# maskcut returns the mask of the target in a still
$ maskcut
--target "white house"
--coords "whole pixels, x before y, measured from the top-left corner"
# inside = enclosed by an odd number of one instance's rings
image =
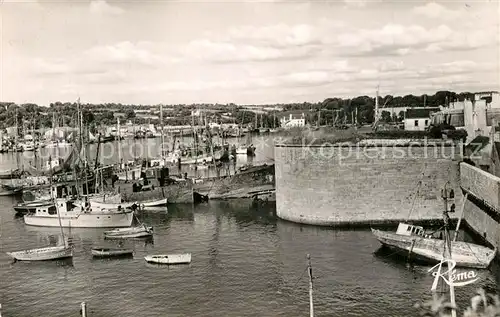
[[[282,117],[280,120],[281,127],[285,128],[300,127],[304,127],[305,125],[305,120],[303,112],[302,115],[298,117],[294,117],[293,114],[290,114],[288,118],[286,117]]]
[[[438,108],[425,107],[427,108],[408,108],[405,113],[404,124],[404,130],[411,131],[425,131],[430,124],[431,120],[431,113],[440,111],[441,110]]]

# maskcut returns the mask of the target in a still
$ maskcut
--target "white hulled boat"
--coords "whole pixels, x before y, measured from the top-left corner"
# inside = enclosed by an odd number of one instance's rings
[[[433,238],[425,235],[423,227],[400,223],[396,232],[389,232],[373,229],[372,232],[380,243],[404,255],[408,255],[411,250],[411,258],[433,264],[440,263],[443,257],[443,252],[445,240]],[[451,241],[452,258],[459,267],[484,268],[488,267],[496,255],[496,251],[476,244],[460,241]]]
[[[59,226],[59,217],[62,227],[85,228],[129,227],[132,223],[133,219],[133,211],[130,209],[99,210],[95,211],[88,208],[84,208],[77,206],[71,201],[64,199],[57,199],[56,202],[57,205],[36,207],[35,212],[24,216],[24,221],[26,225],[49,227],[54,227]]]
[[[64,245],[62,246],[47,247],[34,249],[20,251],[10,252],[5,252],[10,256],[16,260],[21,261],[42,261],[69,258],[73,256],[72,252],[72,248]]]

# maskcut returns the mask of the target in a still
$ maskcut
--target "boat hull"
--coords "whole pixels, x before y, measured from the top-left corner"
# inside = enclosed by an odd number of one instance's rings
[[[72,250],[70,247],[60,246],[55,247],[51,247],[34,249],[22,251],[12,252],[7,252],[7,254],[16,260],[21,261],[44,261],[60,259],[69,258],[73,256]]]
[[[163,199],[154,200],[141,202],[140,203],[141,208],[166,206],[168,202],[168,200],[167,198],[163,198]]]
[[[408,255],[411,249],[411,257],[431,264],[436,264],[441,262],[443,257],[444,244],[444,240],[420,237],[421,236],[405,236],[383,231],[372,229],[372,232],[382,245],[386,246],[404,255]],[[496,250],[492,250],[488,248],[474,244],[461,241],[451,241],[452,260],[456,261],[457,266],[461,267],[476,268],[488,268],[496,254]]]
[[[69,216],[70,215],[61,215],[60,219],[62,227],[81,228],[103,228],[124,227],[128,227],[132,224],[133,218],[133,211],[125,211],[127,212],[91,213],[81,213]],[[59,222],[57,214],[49,216],[33,215],[24,215],[24,221],[26,225],[46,227],[59,227]]]
[[[173,254],[171,255],[149,255],[145,257],[146,262],[150,263],[161,264],[189,264],[191,261],[191,254]]]
[[[119,257],[132,256],[133,254],[133,250],[125,249],[120,249],[100,248],[92,248],[91,251],[93,257],[102,257],[100,258],[109,257]]]

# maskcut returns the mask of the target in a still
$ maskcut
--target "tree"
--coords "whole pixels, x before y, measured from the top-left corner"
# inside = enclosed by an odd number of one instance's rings
[[[386,110],[382,111],[381,116],[381,117],[380,121],[385,122],[390,122],[391,120],[391,113],[388,111],[384,111]]]

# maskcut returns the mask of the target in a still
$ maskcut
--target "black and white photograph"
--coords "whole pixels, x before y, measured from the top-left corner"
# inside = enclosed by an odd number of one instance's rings
[[[0,0],[0,317],[246,317],[420,317],[500,317],[500,0]]]

